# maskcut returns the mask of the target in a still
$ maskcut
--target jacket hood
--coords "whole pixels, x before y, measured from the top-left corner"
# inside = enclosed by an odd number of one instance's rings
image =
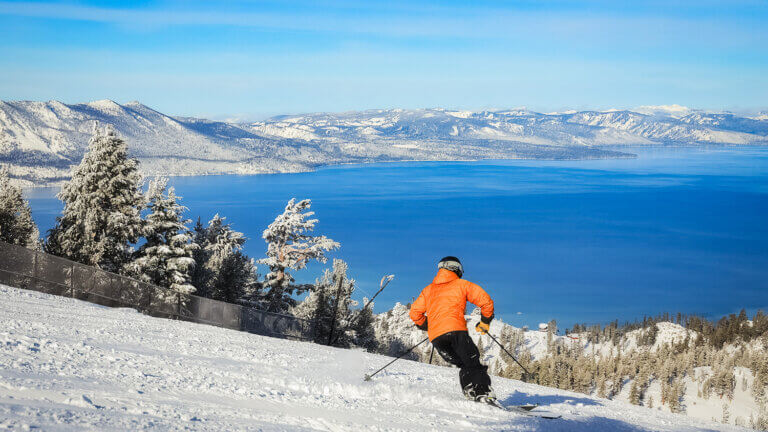
[[[450,282],[459,278],[457,274],[449,270],[445,269],[439,269],[437,274],[433,280],[432,284],[444,284]]]

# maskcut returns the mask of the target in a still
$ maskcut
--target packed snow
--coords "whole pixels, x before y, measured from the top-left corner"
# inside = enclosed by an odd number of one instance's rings
[[[144,429],[348,431],[374,430],[453,431],[535,430],[552,431],[659,431],[736,430],[740,428],[496,377],[493,386],[504,404],[539,403],[544,410],[564,416],[558,420],[547,420],[520,415],[464,400],[458,387],[457,370],[401,360],[366,383],[361,378],[392,359],[359,351],[331,348],[310,343],[271,338],[203,325],[148,317],[130,309],[111,309],[75,300],[0,285],[0,428],[16,430],[140,430]]]

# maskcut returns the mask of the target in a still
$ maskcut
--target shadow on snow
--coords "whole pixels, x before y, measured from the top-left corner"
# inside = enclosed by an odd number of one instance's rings
[[[519,420],[530,419],[542,428],[536,427],[535,430],[560,431],[576,432],[580,431],[643,432],[650,432],[658,430],[650,427],[629,423],[621,420],[587,414],[583,416],[577,416],[564,412],[562,418],[556,420],[521,416]],[[539,395],[516,391],[500,401],[504,406],[530,404],[538,404],[541,408],[545,408],[549,405],[564,404],[576,407],[580,404],[584,406],[604,406],[599,400],[583,397],[564,395]],[[715,431],[712,429],[700,429],[704,431]]]
[[[602,403],[594,399],[583,397],[564,395],[533,395],[518,391],[513,392],[500,402],[504,405],[536,404],[544,407],[548,405],[559,404],[563,404],[593,406],[602,406]]]

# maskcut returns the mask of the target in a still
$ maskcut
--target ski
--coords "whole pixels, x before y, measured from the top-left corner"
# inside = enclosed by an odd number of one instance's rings
[[[559,419],[562,417],[561,415],[548,412],[544,412],[532,411],[532,409],[523,408],[515,406],[511,406],[507,407],[501,406],[501,408],[507,411],[517,413],[531,417],[536,417],[546,419]]]
[[[532,411],[539,406],[531,404],[521,405],[515,405],[505,406],[495,400],[485,400],[484,402],[489,405],[509,412],[512,412],[531,417],[535,417],[547,419],[558,419],[562,417],[561,415],[547,412]]]

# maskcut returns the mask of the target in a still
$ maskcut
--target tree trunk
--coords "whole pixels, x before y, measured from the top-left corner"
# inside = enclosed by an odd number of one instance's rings
[[[337,287],[335,303],[332,318],[330,330],[327,344],[330,346],[333,340],[333,333],[335,328],[336,318],[338,308],[340,293],[344,278],[341,276],[339,276],[339,283]]]

